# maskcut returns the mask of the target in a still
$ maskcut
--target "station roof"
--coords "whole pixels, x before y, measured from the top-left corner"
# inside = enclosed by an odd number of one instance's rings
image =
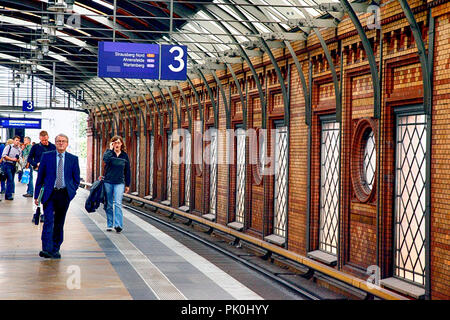
[[[131,88],[138,90],[144,90],[153,84],[153,80],[118,79],[97,78],[97,58],[98,42],[103,41],[180,44],[188,46],[188,71],[209,63],[229,61],[239,61],[238,46],[254,49],[259,39],[272,40],[304,40],[313,28],[336,27],[344,15],[344,10],[339,0],[155,0],[20,0],[0,0],[0,64],[16,70],[18,74],[24,76],[31,73],[55,85],[66,92],[74,94],[77,89],[84,89],[86,104],[91,104],[105,97],[112,97]],[[358,5],[356,0],[351,6]]]

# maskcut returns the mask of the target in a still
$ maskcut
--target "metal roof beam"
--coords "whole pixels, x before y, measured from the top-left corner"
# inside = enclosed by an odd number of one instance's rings
[[[303,33],[299,33],[279,32],[271,32],[269,33],[262,33],[261,35],[264,40],[269,41],[277,40],[290,41],[298,41],[307,40],[307,36]]]
[[[338,26],[338,22],[334,19],[325,19],[315,18],[309,19],[303,18],[305,19],[288,19],[286,23],[290,26],[293,27],[301,27],[320,28],[335,28]]]

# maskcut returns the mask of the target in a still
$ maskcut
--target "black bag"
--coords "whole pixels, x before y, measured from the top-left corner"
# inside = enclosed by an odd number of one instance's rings
[[[33,217],[33,221],[35,225],[38,225],[39,224],[41,211],[40,206],[38,206],[35,213],[34,213]]]
[[[6,176],[6,172],[5,172],[3,167],[3,163],[0,163],[0,181],[5,181],[7,177]]]
[[[85,203],[85,209],[88,213],[95,212],[98,208],[100,205],[100,203],[104,203],[106,209],[106,193],[104,189],[104,181],[102,180],[96,180],[92,185],[90,189],[90,193]]]

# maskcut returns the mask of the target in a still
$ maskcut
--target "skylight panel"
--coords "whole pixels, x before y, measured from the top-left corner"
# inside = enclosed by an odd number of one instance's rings
[[[100,0],[93,0],[93,2],[95,2],[111,10],[114,10],[114,6],[104,1]]]

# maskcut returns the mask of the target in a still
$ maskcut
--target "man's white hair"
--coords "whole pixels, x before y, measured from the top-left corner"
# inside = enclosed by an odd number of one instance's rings
[[[55,139],[55,143],[57,141],[58,137],[63,137],[67,139],[67,142],[69,142],[69,139],[67,135],[61,133],[57,135],[56,135]]]

